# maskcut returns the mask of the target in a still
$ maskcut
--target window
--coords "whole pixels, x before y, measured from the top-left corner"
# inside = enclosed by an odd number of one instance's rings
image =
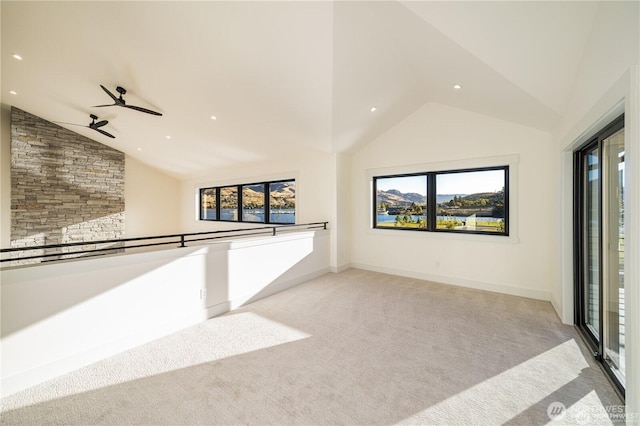
[[[219,216],[220,220],[227,221],[238,221],[238,189],[237,185],[232,187],[226,187],[220,188],[220,205],[221,207]]]
[[[376,178],[376,215],[377,227],[383,228],[388,227],[408,229],[425,229],[427,224],[427,175],[408,175],[406,176],[384,177]]]
[[[441,173],[436,174],[437,229],[458,230],[491,233],[505,233],[505,184],[506,174],[504,169],[494,170],[468,171]]]
[[[275,182],[269,183],[269,195],[270,223],[295,223],[295,181],[287,181],[285,182]]]
[[[255,184],[251,185],[244,185],[242,188],[242,221],[251,222],[260,222],[264,223],[265,207],[265,185],[261,184]]]
[[[418,173],[407,175],[379,176],[373,178],[375,207],[374,214],[374,227],[381,229],[392,229],[501,235],[508,235],[508,166]]]
[[[236,185],[230,185],[222,187],[201,188],[199,192],[200,196],[200,220],[211,220],[275,224],[295,224],[296,191],[295,180],[287,180]]]
[[[213,220],[217,220],[217,192],[218,194],[217,188],[207,188],[200,190],[201,209],[200,216],[202,219]]]

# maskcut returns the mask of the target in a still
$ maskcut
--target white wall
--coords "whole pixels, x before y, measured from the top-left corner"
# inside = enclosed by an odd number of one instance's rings
[[[553,253],[549,250],[553,236],[557,229],[557,207],[550,196],[554,185],[547,167],[553,163],[550,134],[463,110],[432,103],[428,103],[383,135],[352,155],[352,265],[362,268],[548,300],[550,299],[551,279],[547,266]],[[372,204],[371,175],[378,175],[494,165],[510,163],[510,221],[511,237],[415,232],[371,229]]]
[[[336,156],[336,176],[334,188],[335,192],[336,214],[332,228],[332,235],[332,256],[331,264],[334,272],[338,272],[349,268],[351,260],[351,210],[352,206],[351,193],[351,158],[349,154],[345,153],[341,153]]]
[[[573,140],[593,123],[581,123],[587,117],[597,104],[601,103],[614,84],[638,62],[640,46],[639,23],[639,13],[640,2],[600,2],[589,39],[586,45],[579,71],[575,78],[571,98],[562,120],[553,133],[560,144],[565,140],[563,147]],[[609,105],[607,109],[613,106]]]
[[[640,2],[600,2],[590,37],[586,47],[566,113],[553,134],[556,157],[561,168],[560,179],[561,185],[557,187],[555,198],[562,209],[562,228],[556,243],[561,255],[552,267],[554,274],[560,276],[562,280],[554,280],[553,297],[557,302],[562,320],[566,323],[573,323],[573,260],[572,152],[621,113],[625,112],[625,154],[626,172],[625,192],[629,197],[625,202],[625,254],[626,374],[626,404],[628,413],[635,413],[636,423],[640,411],[640,287],[640,196],[640,140],[640,78],[638,68],[640,57]]]
[[[179,207],[180,197],[180,181],[140,162],[132,157],[126,155],[125,162],[125,238],[180,233],[180,211]]]
[[[7,395],[159,337],[246,303],[288,288],[329,271],[329,231],[307,231],[287,233],[272,237],[256,237],[198,246],[35,266],[1,271],[2,379],[2,395]]]

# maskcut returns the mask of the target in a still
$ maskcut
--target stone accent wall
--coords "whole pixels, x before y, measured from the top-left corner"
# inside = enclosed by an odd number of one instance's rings
[[[18,247],[124,238],[125,220],[124,180],[125,158],[123,153],[14,107],[11,110],[11,246]]]

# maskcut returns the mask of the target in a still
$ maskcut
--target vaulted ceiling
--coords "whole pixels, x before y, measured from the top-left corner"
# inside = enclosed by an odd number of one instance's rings
[[[117,136],[113,140],[88,128],[62,125],[178,177],[196,176],[214,170],[249,166],[315,152],[339,152],[357,149],[406,117],[425,102],[438,102],[545,130],[552,130],[565,110],[598,7],[598,2],[435,2],[431,1],[205,2],[13,2],[1,1],[2,105],[18,107],[50,121],[89,124],[91,112],[110,122],[103,129]],[[126,103],[163,112],[162,118],[119,107],[94,108],[112,101],[99,85],[103,85],[114,93],[117,85],[126,88]]]

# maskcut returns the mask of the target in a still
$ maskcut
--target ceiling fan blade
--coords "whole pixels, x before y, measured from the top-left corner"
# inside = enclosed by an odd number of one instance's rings
[[[118,98],[114,95],[106,88],[102,85],[100,85],[100,86],[116,103],[118,102]]]
[[[96,131],[101,133],[111,138],[115,138],[116,137],[111,134],[101,129],[95,128],[93,129],[96,130]]]
[[[127,108],[133,109],[139,111],[154,115],[158,116],[162,116],[162,113],[161,113],[147,109],[140,107],[129,105],[121,105]]]
[[[53,121],[53,123],[60,124],[72,125],[77,126],[86,127],[90,127],[85,125],[74,123],[63,122]]]
[[[100,121],[91,125],[92,127],[92,128],[96,129],[100,127],[102,127],[108,124],[108,122],[107,120],[103,120],[101,121]]]

